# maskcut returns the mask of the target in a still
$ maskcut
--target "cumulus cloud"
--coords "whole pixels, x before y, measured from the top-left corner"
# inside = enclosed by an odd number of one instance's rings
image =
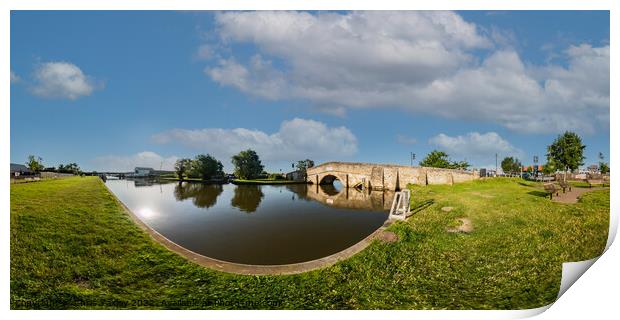
[[[32,89],[34,94],[46,98],[62,98],[75,100],[82,96],[89,96],[95,89],[95,84],[93,80],[82,72],[80,68],[73,64],[66,62],[48,62],[40,65],[35,71],[34,77],[36,83]]]
[[[251,60],[248,66],[243,65],[232,59],[220,59],[218,67],[210,68],[205,68],[205,73],[218,83],[234,87],[241,91],[272,100],[282,97],[286,90],[286,80],[283,74],[273,67],[271,61],[265,60],[259,55],[254,55]]]
[[[10,70],[10,82],[11,84],[19,82],[21,80],[19,76],[14,73],[13,70]]]
[[[227,12],[216,15],[216,23],[221,45],[250,44],[256,46],[259,53],[244,62],[231,55],[220,59],[205,68],[205,73],[214,81],[249,94],[273,100],[294,99],[309,101],[318,106],[353,108],[395,107],[415,112],[451,118],[483,120],[500,124],[514,131],[529,132],[554,132],[569,129],[591,132],[609,120],[609,46],[595,47],[588,44],[572,46],[562,53],[567,65],[533,65],[522,60],[511,44],[510,33],[486,32],[453,12],[383,11],[339,13],[261,12]]]
[[[442,133],[429,139],[429,144],[436,146],[440,150],[444,151],[452,157],[456,159],[465,158],[471,162],[478,162],[487,161],[494,159],[496,152],[500,157],[509,156],[514,156],[522,158],[524,154],[523,151],[513,145],[498,134],[494,132],[481,133],[475,132],[470,132],[465,135],[451,136]]]
[[[317,159],[353,156],[357,151],[357,140],[354,134],[345,127],[330,127],[319,121],[296,118],[291,120],[283,121],[278,131],[270,134],[262,131],[243,128],[227,129],[217,128],[193,129],[174,129],[156,134],[152,137],[154,141],[161,144],[176,143],[202,152],[209,153],[221,159],[227,159],[241,151],[249,148],[255,150],[262,159],[269,161],[287,161],[308,158]]]
[[[144,151],[131,155],[108,155],[95,158],[93,161],[94,168],[99,171],[120,171],[124,172],[133,171],[135,167],[150,167],[156,170],[162,169],[163,170],[174,170],[174,164],[178,158],[177,156],[164,157],[154,152],[148,151]]]

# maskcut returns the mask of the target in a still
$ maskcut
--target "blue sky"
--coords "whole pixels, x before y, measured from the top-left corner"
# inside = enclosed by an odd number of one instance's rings
[[[288,170],[292,161],[309,157],[317,162],[333,160],[409,164],[409,152],[417,153],[417,161],[434,148],[448,152],[454,160],[466,159],[475,166],[495,166],[495,156],[517,156],[529,165],[534,154],[543,158],[548,144],[560,133],[570,129],[580,134],[586,146],[586,164],[598,162],[598,151],[609,156],[609,12],[546,11],[542,12],[247,12],[62,12],[12,11],[11,22],[11,162],[24,163],[29,153],[41,156],[48,167],[75,161],[85,170],[131,170],[134,166],[171,167],[175,159],[203,153],[214,154],[230,170],[230,155],[248,147],[258,151],[269,171]]]

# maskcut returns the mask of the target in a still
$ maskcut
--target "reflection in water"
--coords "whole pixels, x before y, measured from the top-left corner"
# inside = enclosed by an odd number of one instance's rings
[[[273,186],[267,185],[214,185],[186,182],[148,185],[144,180],[138,183],[122,180],[108,180],[105,185],[143,221],[163,236],[187,249],[206,256],[230,262],[265,265],[295,263],[318,259],[348,248],[366,237],[382,225],[387,217],[393,193],[361,191],[346,188],[335,194],[326,186],[306,185],[302,184]]]
[[[236,185],[234,191],[234,195],[231,201],[231,205],[238,208],[242,211],[250,213],[255,212],[259,206],[264,196],[260,185]]]
[[[394,191],[380,191],[360,190],[353,188],[343,188],[339,190],[334,186],[330,184],[316,185],[301,185],[287,185],[287,188],[298,196],[298,198],[308,200],[313,200],[335,208],[360,209],[378,211],[389,211],[394,197]]]
[[[339,194],[340,192],[341,191],[337,189],[335,185],[331,184],[321,184],[323,185],[319,185],[319,187],[323,193],[324,192],[326,195],[330,196],[334,196]]]
[[[184,182],[180,182],[175,186],[174,193],[175,198],[180,201],[192,198],[192,202],[198,207],[203,208],[209,208],[215,205],[217,201],[217,197],[223,192],[223,187],[219,184],[208,184]]]
[[[152,186],[160,183],[156,180],[150,179],[146,179],[146,178],[144,179],[137,179],[133,180],[135,188],[136,187],[141,187]]]

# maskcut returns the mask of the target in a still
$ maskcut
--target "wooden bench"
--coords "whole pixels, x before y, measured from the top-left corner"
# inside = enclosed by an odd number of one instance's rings
[[[545,192],[549,193],[551,199],[553,198],[553,194],[559,195],[559,189],[556,184],[552,183],[546,183],[543,185]]]
[[[572,186],[567,182],[563,181],[559,181],[559,184],[563,191],[564,194],[567,187],[568,188],[570,192],[571,190],[572,192]]]
[[[604,181],[601,179],[587,179],[586,181],[589,185],[590,188],[595,185],[599,185],[604,186]]]

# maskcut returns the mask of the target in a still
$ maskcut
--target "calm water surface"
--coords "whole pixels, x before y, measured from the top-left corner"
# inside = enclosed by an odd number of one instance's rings
[[[192,251],[209,257],[231,262],[250,264],[271,265],[303,262],[323,257],[338,252],[355,244],[380,227],[386,220],[393,195],[382,192],[362,192],[352,189],[330,186],[300,185],[261,186],[245,185],[211,185],[196,183],[158,183],[136,180],[109,180],[105,183],[115,195],[141,219],[151,227],[172,241]]]

